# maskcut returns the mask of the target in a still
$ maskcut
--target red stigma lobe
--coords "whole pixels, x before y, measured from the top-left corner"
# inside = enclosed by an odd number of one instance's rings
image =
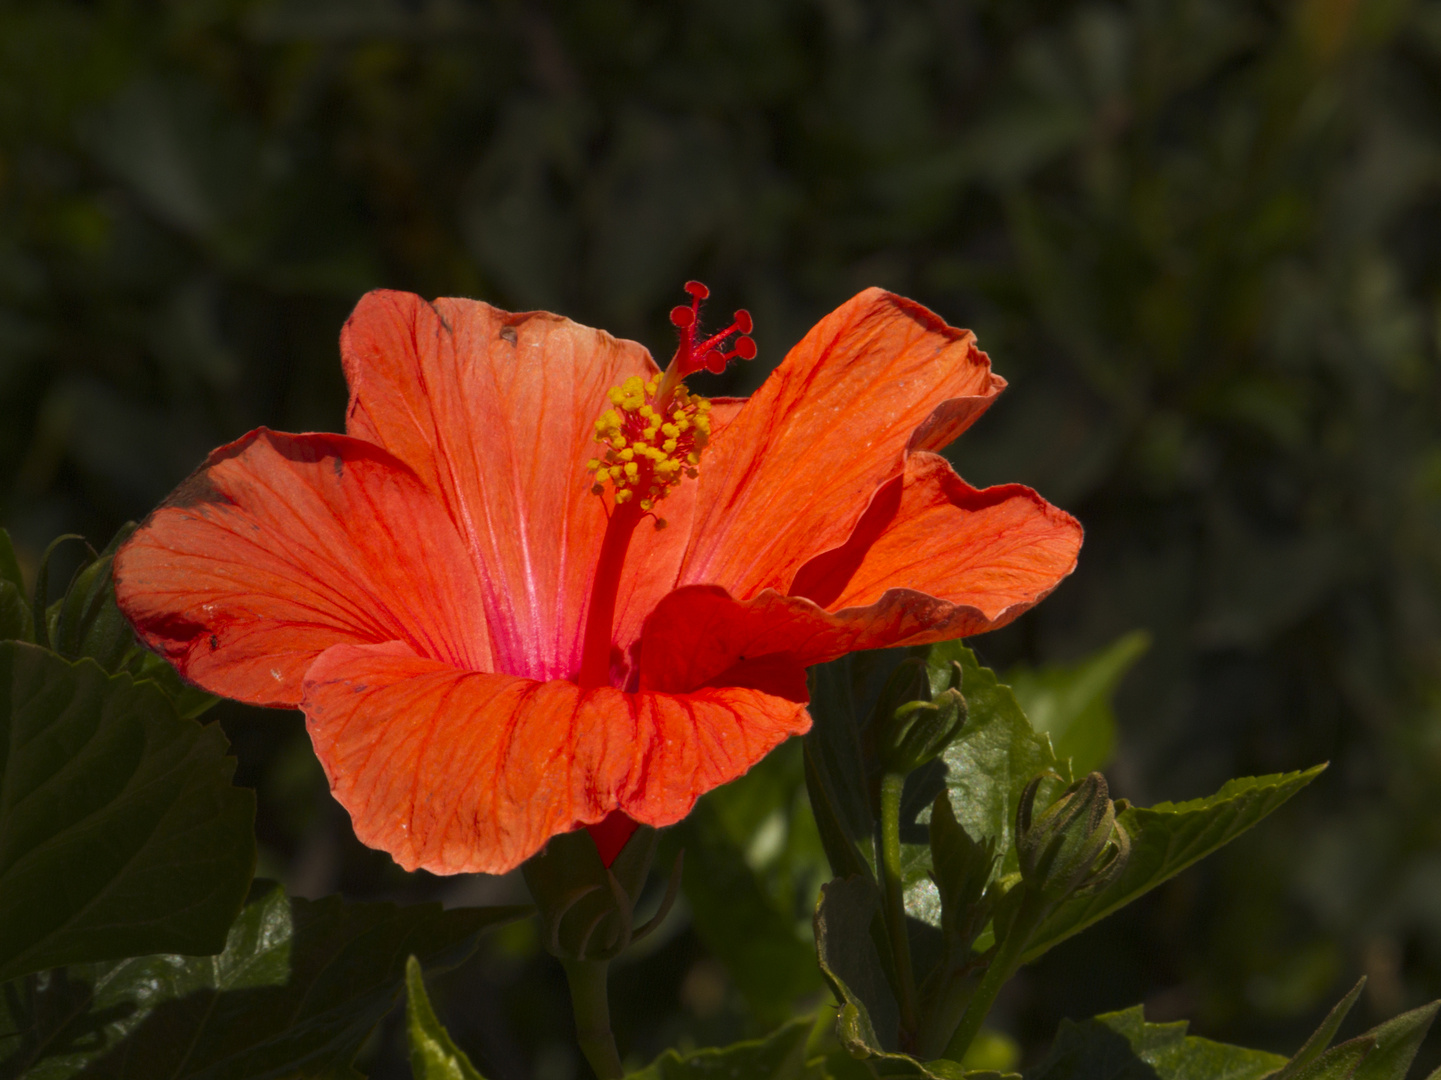
[[[697,281],[688,281],[684,289],[692,298],[690,305],[678,305],[670,311],[670,321],[679,331],[680,341],[673,364],[680,379],[704,369],[720,374],[732,359],[751,360],[757,355],[756,343],[749,335],[753,329],[753,320],[748,311],[742,309],[733,313],[733,322],[725,330],[699,340],[700,305],[710,294],[708,287]]]

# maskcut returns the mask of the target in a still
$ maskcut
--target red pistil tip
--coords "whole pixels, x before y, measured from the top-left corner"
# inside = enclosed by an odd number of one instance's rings
[[[678,306],[671,310],[670,320],[680,331],[680,341],[675,360],[676,374],[682,379],[702,369],[707,369],[718,374],[724,371],[727,363],[733,358],[752,359],[757,355],[756,345],[749,335],[753,328],[753,321],[749,312],[741,308],[734,313],[732,324],[724,330],[707,338],[701,338],[698,333],[701,302],[709,295],[709,289],[699,281],[686,282],[685,290],[692,298],[691,304]],[[724,351],[728,339],[737,333],[729,351]]]

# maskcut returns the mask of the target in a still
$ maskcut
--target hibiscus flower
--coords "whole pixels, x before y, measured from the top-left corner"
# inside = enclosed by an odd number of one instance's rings
[[[1050,592],[1074,567],[1082,533],[1077,521],[1019,484],[975,490],[934,453],[975,421],[1005,385],[972,338],[912,301],[871,288],[818,322],[751,399],[704,401],[687,391],[683,376],[755,353],[745,312],[724,332],[703,341],[698,318],[705,287],[691,283],[692,303],[673,312],[682,345],[664,374],[643,347],[546,312],[510,314],[481,302],[378,291],[364,297],[342,331],[341,348],[350,394],[345,435],[257,430],[218,450],[147,519],[115,559],[116,597],[141,638],[201,688],[252,704],[302,709],[317,754],[360,839],[409,868],[444,873],[509,871],[559,833],[591,825],[609,858],[635,822],[661,827],[683,818],[699,795],[742,774],[781,741],[809,728],[804,669],[851,651],[964,637],[1006,624]]]

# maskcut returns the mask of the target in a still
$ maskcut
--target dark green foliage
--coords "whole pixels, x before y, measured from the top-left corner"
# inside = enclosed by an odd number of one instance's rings
[[[827,1074],[821,1061],[807,1059],[807,1045],[813,1024],[806,1018],[785,1025],[763,1040],[737,1044],[723,1049],[707,1049],[684,1054],[669,1050],[641,1071],[629,1074],[627,1080],[727,1080],[742,1077],[758,1080],[826,1080]]]
[[[1012,388],[953,452],[971,482],[1025,481],[1082,519],[1088,536],[1076,577],[1012,628],[974,642],[998,669],[1077,660],[1141,627],[1154,642],[1120,692],[1114,786],[1137,803],[1215,792],[1227,778],[1335,762],[1311,798],[1125,918],[1081,1002],[1060,992],[1068,952],[1019,991],[1014,1017],[1037,1051],[1059,1017],[1170,993],[1195,1003],[1207,1033],[1281,1043],[1365,967],[1390,974],[1372,987],[1383,1012],[1441,993],[1441,911],[1433,884],[1441,791],[1434,739],[1441,649],[1441,386],[1435,303],[1441,291],[1441,5],[1393,0],[823,3],[807,0],[544,4],[226,0],[165,4],[0,1],[0,518],[17,541],[19,562],[0,567],[0,636],[27,638],[36,630],[18,568],[30,578],[51,536],[74,529],[99,542],[148,510],[212,448],[261,423],[288,430],[340,429],[344,406],[334,338],[359,293],[378,284],[558,310],[667,351],[665,313],[686,276],[708,280],[720,306],[753,309],[762,358],[718,389],[745,392],[815,318],[864,284],[887,285],[974,329]],[[263,841],[276,866],[315,866],[314,851],[338,852],[327,882],[365,893],[444,886],[400,881],[330,813],[319,771],[282,752],[284,720],[226,707],[224,722],[248,735],[246,767],[261,785]],[[816,809],[818,831],[844,875],[866,873],[867,851],[847,847],[860,801]],[[658,1023],[692,1029],[688,1004]]]
[[[1065,1023],[1045,1060],[1026,1074],[1026,1080],[1260,1080],[1287,1062],[1278,1055],[1243,1049],[1187,1035],[1186,1023],[1152,1024],[1145,1022],[1140,1006],[1080,1023]]]
[[[62,1080],[71,1076],[133,1078],[137,1080],[263,1080],[301,1075],[344,1075],[360,1044],[400,997],[408,957],[414,954],[433,967],[453,966],[473,950],[478,931],[524,914],[524,909],[468,909],[446,912],[433,905],[348,904],[335,897],[314,903],[290,898],[272,884],[258,883],[248,904],[231,929],[220,957],[145,956],[110,964],[79,965],[28,978],[4,987],[0,1075],[24,1075],[30,1080]]]
[[[1325,1049],[1356,996],[1354,990],[1292,1060],[1187,1035],[1185,1023],[1156,1024],[1145,1022],[1140,1006],[1078,1023],[1065,1022],[1045,1060],[1026,1072],[1024,1080],[1259,1080],[1263,1077],[1279,1080],[1405,1080],[1417,1049],[1432,1024],[1439,1003],[1405,1013],[1355,1038]]]
[[[255,863],[253,794],[230,785],[234,764],[222,731],[181,718],[158,688],[125,675],[107,676],[92,659],[71,663],[31,644],[0,642],[0,980],[66,963],[114,959],[165,949],[201,954],[219,952],[248,887]]]
[[[684,848],[685,893],[698,936],[719,960],[757,1018],[766,1026],[794,1016],[798,1003],[813,998],[823,988],[810,933],[816,889],[830,876],[800,780],[802,764],[799,745],[789,745],[774,753],[743,778],[704,797],[677,833]]]

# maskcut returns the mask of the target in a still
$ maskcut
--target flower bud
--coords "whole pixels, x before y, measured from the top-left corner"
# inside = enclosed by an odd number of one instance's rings
[[[634,905],[645,883],[658,840],[657,831],[641,825],[630,837],[609,867],[604,864],[591,837],[584,828],[552,837],[543,850],[522,865],[523,875],[536,903],[546,949],[559,958],[573,960],[606,960],[620,953],[647,928],[633,929]],[[672,887],[662,907],[667,909],[674,898]],[[679,886],[674,874],[672,886]]]
[[[1034,802],[1045,773],[1031,780],[1022,794],[1017,814],[1016,841],[1021,873],[1026,885],[1050,902],[1058,902],[1070,896],[1100,888],[1115,878],[1123,869],[1130,855],[1130,836],[1117,819],[1117,806],[1110,800],[1107,783],[1101,773],[1095,772],[1069,787],[1063,795],[1038,815],[1034,815]]]
[[[959,690],[960,668],[953,664],[952,686],[932,699],[928,669],[923,659],[911,658],[901,662],[886,684],[873,714],[872,729],[879,761],[886,772],[906,774],[933,760],[954,739],[966,720],[967,705]]]

